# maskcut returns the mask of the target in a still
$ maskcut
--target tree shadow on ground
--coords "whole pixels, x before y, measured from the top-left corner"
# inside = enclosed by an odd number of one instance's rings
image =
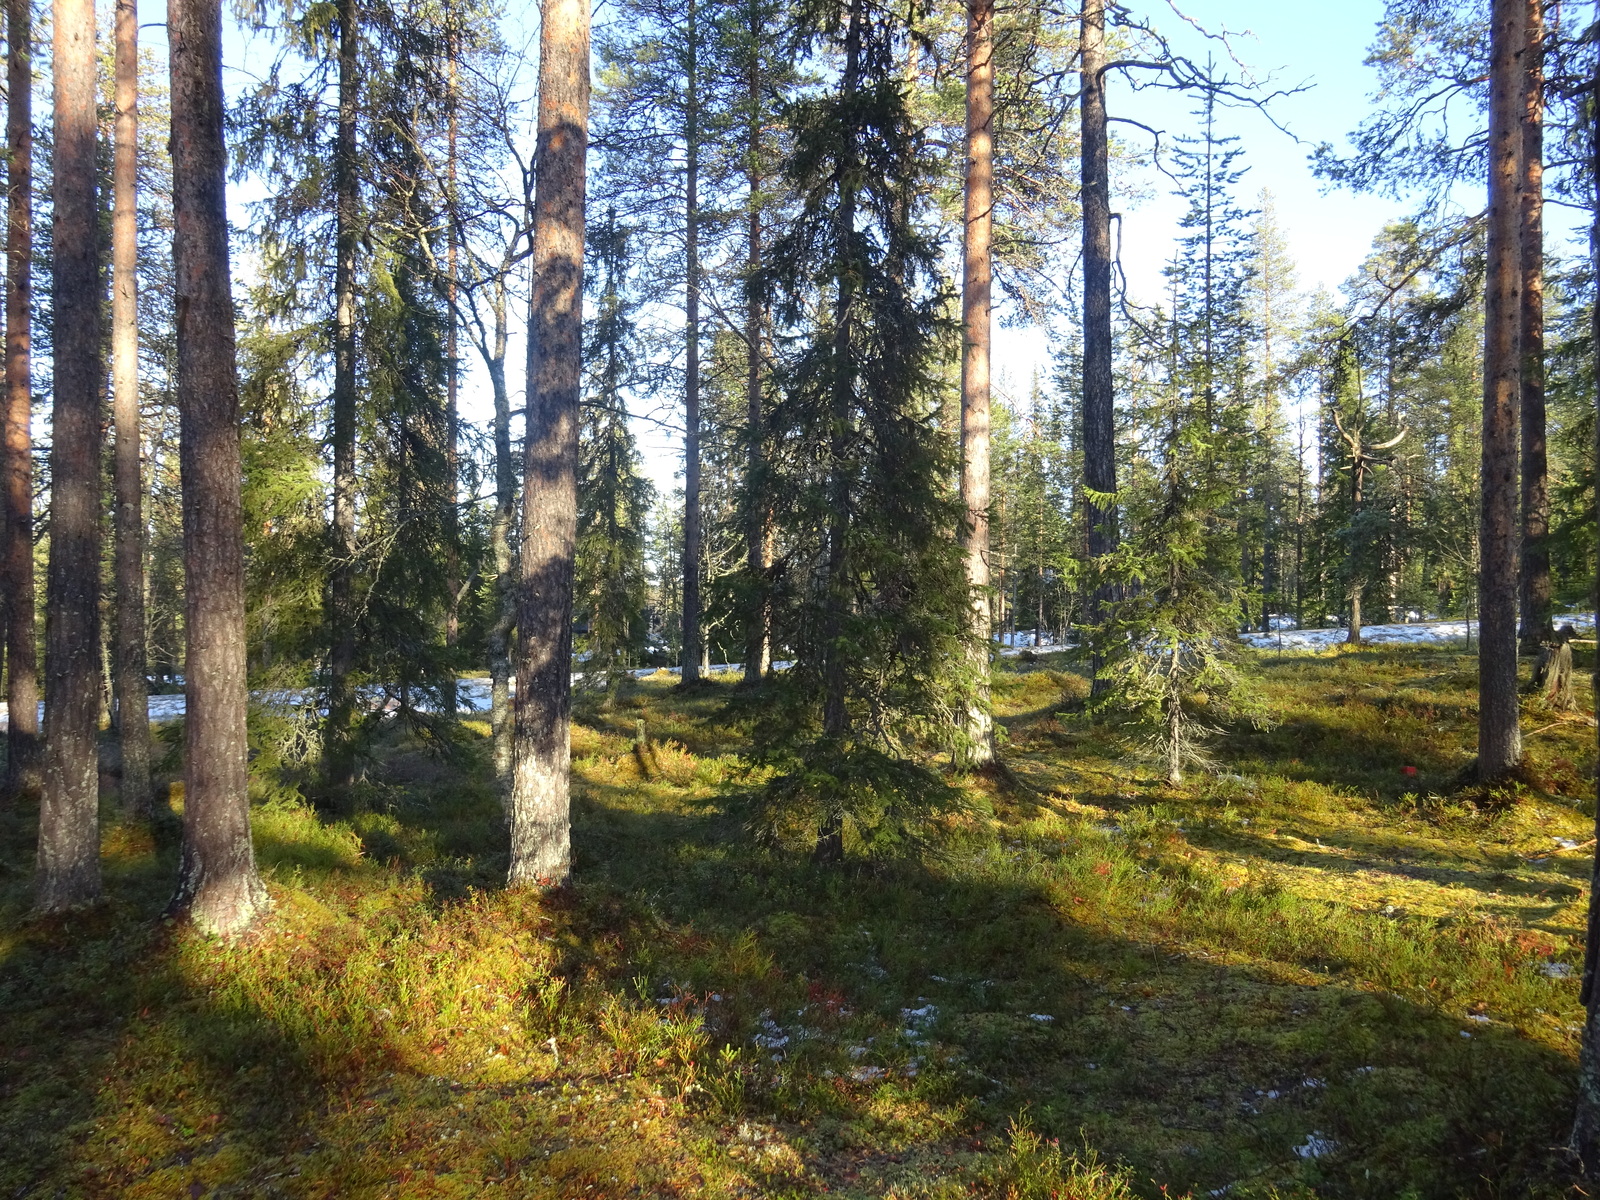
[[[798,1194],[967,1194],[1009,1122],[1026,1117],[1040,1133],[1126,1161],[1146,1193],[1307,1187],[1329,1197],[1556,1195],[1565,1182],[1548,1149],[1561,1139],[1573,1096],[1568,1056],[1500,1024],[1473,1024],[1337,974],[1310,983],[1300,964],[1227,964],[1148,939],[1075,892],[1068,863],[1026,863],[983,842],[953,845],[944,859],[822,871],[795,855],[753,848],[724,808],[688,794],[585,782],[575,813],[578,883],[544,900],[471,890],[458,902],[414,881],[425,865],[328,872],[310,884],[280,885],[280,906],[256,942],[229,949],[155,923],[174,866],[169,853],[133,854],[109,874],[110,904],[83,918],[33,925],[20,919],[28,814],[6,828],[2,1015],[8,1070],[0,1108],[6,1194],[344,1196],[437,1194],[543,1196]],[[431,1012],[377,1011],[371,998],[400,993],[362,980],[402,956],[444,972],[498,938],[515,951],[481,968],[495,1003],[430,994]],[[436,836],[453,817],[423,803],[384,814],[396,845]],[[500,1049],[493,1026],[507,1012],[517,1026]]]

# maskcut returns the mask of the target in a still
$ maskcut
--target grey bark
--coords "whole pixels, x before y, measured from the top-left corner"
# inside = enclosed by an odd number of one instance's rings
[[[1501,779],[1518,767],[1522,754],[1518,716],[1517,661],[1518,504],[1519,318],[1523,276],[1520,207],[1518,203],[1518,162],[1521,145],[1521,56],[1525,48],[1526,0],[1493,0],[1491,14],[1490,111],[1488,146],[1488,230],[1485,304],[1484,399],[1482,414],[1482,501],[1480,527],[1479,630],[1479,723],[1478,774],[1485,782]]]
[[[1542,181],[1544,85],[1544,43],[1543,0],[1524,0],[1527,47],[1521,77],[1520,251],[1523,281],[1520,311],[1520,407],[1522,542],[1519,585],[1521,637],[1524,652],[1533,653],[1553,635],[1549,537],[1550,511],[1547,453],[1544,343]]]

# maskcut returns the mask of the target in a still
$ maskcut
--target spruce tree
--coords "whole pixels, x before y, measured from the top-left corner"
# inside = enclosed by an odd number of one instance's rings
[[[579,464],[575,602],[580,628],[587,628],[577,645],[586,656],[582,669],[586,677],[600,676],[610,703],[644,646],[645,562],[645,525],[652,489],[639,474],[639,458],[628,423],[627,396],[636,379],[635,327],[625,289],[628,266],[628,231],[619,226],[613,209],[590,233],[590,254],[597,267],[596,313],[588,337],[588,398],[584,412]]]
[[[907,109],[900,57],[909,33],[899,11],[868,0],[836,0],[807,8],[805,32],[813,47],[838,54],[840,69],[834,87],[793,107],[794,146],[786,170],[801,207],[797,219],[772,248],[770,275],[779,323],[795,341],[773,417],[775,435],[798,448],[795,473],[784,479],[792,569],[803,576],[788,623],[796,658],[759,740],[759,756],[778,771],[765,793],[764,828],[770,833],[813,838],[817,861],[839,862],[851,841],[878,852],[914,841],[930,808],[950,803],[954,794],[918,758],[924,741],[957,749],[971,692],[969,592],[957,539],[961,510],[949,487],[953,448],[936,427],[935,361],[946,294],[935,270],[934,249],[911,222],[914,190],[926,173],[926,153]]]

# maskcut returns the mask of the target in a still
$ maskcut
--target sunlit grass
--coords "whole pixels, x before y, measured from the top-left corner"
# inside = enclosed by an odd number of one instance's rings
[[[1430,648],[1257,660],[1278,726],[1220,740],[1218,772],[1177,790],[1073,711],[1087,688],[1064,662],[1004,665],[994,686],[1014,782],[977,778],[989,814],[950,828],[936,858],[829,872],[752,845],[739,820],[739,797],[754,784],[738,756],[754,700],[722,682],[689,693],[646,679],[606,706],[585,696],[574,738],[576,885],[548,898],[501,891],[506,845],[500,806],[488,785],[484,722],[465,722],[466,745],[448,760],[393,737],[382,746],[354,811],[334,815],[280,794],[254,811],[257,853],[276,904],[258,934],[229,946],[157,922],[174,869],[173,836],[107,823],[108,904],[88,914],[43,924],[26,920],[32,814],[0,816],[0,1194],[140,1196],[817,1195],[1119,1199],[1134,1196],[1557,1196],[1565,1193],[1558,1146],[1570,1113],[1587,855],[1555,840],[1586,841],[1594,730],[1529,711],[1535,790],[1493,811],[1462,803],[1452,785],[1473,744],[1473,660]]]

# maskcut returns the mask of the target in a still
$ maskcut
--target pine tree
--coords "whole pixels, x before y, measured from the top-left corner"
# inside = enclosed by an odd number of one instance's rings
[[[33,555],[33,508],[31,326],[33,247],[33,161],[32,138],[33,44],[32,0],[7,0],[7,208],[5,338],[5,397],[0,412],[0,590],[3,594],[8,715],[7,770],[0,792],[8,795],[37,791],[41,787]]]
[[[37,910],[57,912],[95,901],[100,895],[97,747],[99,709],[101,514],[101,324],[96,200],[95,15],[91,0],[55,0],[52,17],[54,100],[52,279],[54,388],[51,448],[50,549],[47,584],[44,787],[39,822]]]
[[[152,812],[145,642],[143,496],[141,460],[137,255],[138,25],[136,0],[118,0],[115,10],[115,138],[112,309],[112,340],[115,441],[114,450],[116,611],[115,714],[121,752],[121,802],[128,814],[146,819]]]
[[[589,9],[584,0],[545,0],[542,9],[535,206],[529,331],[527,429],[518,618],[515,776],[511,799],[511,858],[507,881],[511,886],[561,884],[570,874],[570,737],[573,585],[577,516],[578,431],[582,348],[582,294],[589,101]]]
[[[227,154],[223,133],[222,18],[219,0],[174,0],[169,9],[175,233],[173,257],[178,303],[178,401],[182,425],[185,593],[186,602],[184,835],[177,890],[168,911],[185,915],[206,932],[232,936],[247,928],[270,903],[255,869],[249,819],[246,713],[247,695],[239,411],[225,197]]]
[[[1493,0],[1490,67],[1489,202],[1485,319],[1480,598],[1480,698],[1478,775],[1487,783],[1499,780],[1518,767],[1522,754],[1518,715],[1516,620],[1517,550],[1517,411],[1519,378],[1518,343],[1522,279],[1521,232],[1515,171],[1522,137],[1517,113],[1519,56],[1525,44],[1526,7],[1521,0]]]

